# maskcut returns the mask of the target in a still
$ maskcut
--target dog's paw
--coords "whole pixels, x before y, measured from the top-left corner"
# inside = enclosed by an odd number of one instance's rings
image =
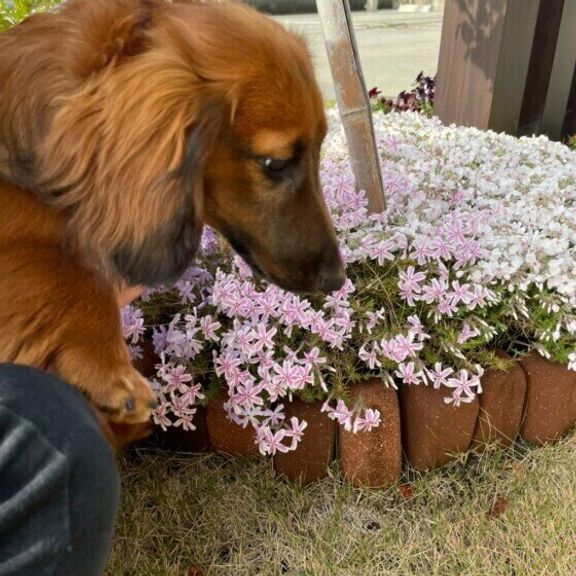
[[[94,405],[105,414],[111,422],[133,424],[150,420],[152,411],[156,405],[156,397],[148,381],[135,369],[129,366],[102,378],[100,385],[87,391]]]

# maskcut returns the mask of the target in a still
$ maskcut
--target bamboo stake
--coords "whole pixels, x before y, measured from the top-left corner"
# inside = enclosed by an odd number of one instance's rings
[[[344,127],[353,170],[358,188],[367,192],[369,212],[376,213],[385,209],[385,202],[379,158],[377,152],[370,105],[364,80],[353,28],[348,0],[316,0],[317,9],[319,14],[336,92],[340,113]]]

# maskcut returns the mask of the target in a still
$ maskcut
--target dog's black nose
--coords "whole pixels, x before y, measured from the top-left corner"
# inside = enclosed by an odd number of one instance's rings
[[[324,265],[320,270],[318,278],[318,287],[321,292],[328,294],[341,288],[346,279],[346,275],[343,263],[339,258],[333,262]]]

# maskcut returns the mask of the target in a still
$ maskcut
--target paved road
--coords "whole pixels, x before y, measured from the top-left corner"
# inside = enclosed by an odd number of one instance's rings
[[[352,16],[367,88],[377,86],[385,95],[396,95],[402,90],[411,87],[418,73],[423,70],[425,74],[432,75],[436,73],[439,50],[442,18],[441,13],[401,13],[395,10],[381,10],[374,13],[354,12]],[[289,28],[303,35],[307,41],[315,63],[319,83],[324,97],[333,101],[335,95],[318,16],[314,14],[279,16],[274,18]]]

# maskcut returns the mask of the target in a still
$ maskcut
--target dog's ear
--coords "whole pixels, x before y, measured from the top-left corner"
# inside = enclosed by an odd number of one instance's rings
[[[113,255],[113,261],[118,273],[132,284],[154,285],[160,283],[171,283],[181,276],[190,264],[198,248],[203,226],[202,220],[203,208],[203,181],[204,163],[220,132],[223,115],[221,107],[213,104],[208,104],[202,108],[198,119],[190,129],[187,136],[186,150],[180,165],[158,182],[159,189],[169,189],[174,185],[181,195],[181,204],[173,210],[171,217],[163,224],[144,238],[139,246],[120,247]]]
[[[203,167],[230,115],[230,106],[204,88],[187,60],[183,60],[171,46],[164,45],[155,51],[148,52],[92,78],[76,93],[63,99],[42,144],[40,180],[37,186],[57,208],[65,211],[75,243],[95,264],[123,277],[131,284],[159,285],[172,282],[182,274],[194,257],[201,233],[203,218]]]
[[[125,59],[146,51],[148,30],[152,27],[155,16],[163,4],[158,0],[117,0],[113,2],[106,0],[91,0],[87,2],[80,0],[71,0],[67,7],[67,17],[75,23],[68,40],[68,63],[70,70],[77,78],[84,79],[110,66],[119,65]]]

